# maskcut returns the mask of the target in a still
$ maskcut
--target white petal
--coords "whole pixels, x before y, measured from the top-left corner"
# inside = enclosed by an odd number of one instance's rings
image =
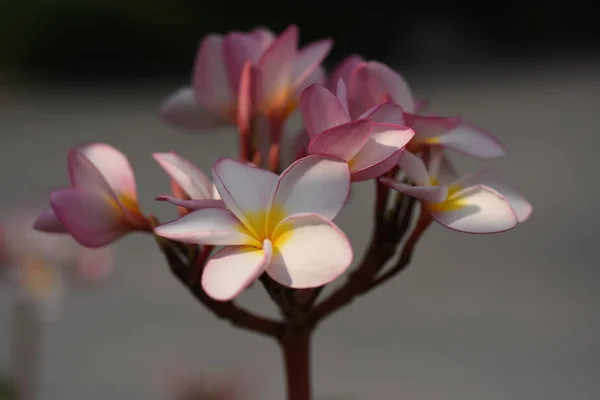
[[[217,161],[213,167],[213,180],[218,191],[228,209],[232,211],[251,233],[259,237],[263,235],[264,226],[270,197],[277,183],[278,176],[274,173],[239,162],[232,159],[225,158]]]
[[[435,143],[460,152],[473,157],[484,159],[496,158],[504,155],[505,151],[504,146],[492,135],[479,128],[466,124],[462,124],[456,128],[436,138]]]
[[[191,212],[184,216],[175,220],[161,225],[155,228],[154,231],[157,235],[171,239],[187,243],[214,245],[248,245],[259,246],[260,244],[245,228],[232,212],[228,210],[220,208],[206,208]]]
[[[296,214],[282,221],[275,230],[273,259],[267,269],[267,273],[275,280],[283,285],[294,288],[309,288],[321,286],[333,280],[343,273],[351,265],[353,258],[353,253],[351,245],[345,234],[330,221],[317,214]]]
[[[448,186],[414,186],[403,183],[390,178],[385,177],[380,179],[381,182],[393,189],[399,192],[430,203],[438,203],[446,200],[448,193]]]
[[[262,249],[249,246],[227,246],[215,253],[208,261],[204,269],[202,277],[202,286],[205,292],[211,297],[217,300],[226,301],[233,299],[262,274],[271,259],[272,253],[271,243],[267,240]]]
[[[458,201],[461,206],[460,208],[447,211],[443,210],[430,210],[432,217],[442,224],[453,230],[469,233],[493,233],[505,231],[514,227],[517,223],[517,217],[507,200],[497,192],[484,186],[479,185],[464,189],[450,197]]]
[[[153,153],[154,158],[167,173],[181,188],[191,199],[211,199],[212,182],[201,170],[186,159],[173,152],[167,152],[165,153]]]
[[[405,172],[409,178],[411,180],[417,185],[425,186],[429,184],[429,175],[426,167],[424,163],[421,158],[407,151],[404,151],[401,156],[398,165],[400,166],[401,170]]]
[[[279,208],[280,214],[283,210],[281,218],[298,213],[317,213],[328,219],[333,219],[343,207],[348,196],[350,187],[350,174],[347,163],[340,160],[318,155],[313,155],[301,159],[293,163],[281,174],[270,202],[270,209]],[[269,222],[273,227],[280,221],[270,220]]]
[[[162,104],[160,108],[160,112],[161,118],[165,121],[181,128],[193,130],[205,130],[211,128],[215,128],[228,123],[224,118],[210,110],[199,104],[191,87],[185,87],[179,89],[167,98]]]

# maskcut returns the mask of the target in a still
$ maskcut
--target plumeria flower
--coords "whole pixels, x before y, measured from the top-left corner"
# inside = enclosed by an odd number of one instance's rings
[[[257,28],[247,33],[231,32],[224,36],[213,34],[206,36],[201,43],[196,59],[191,87],[181,88],[167,99],[162,107],[162,119],[179,126],[192,129],[202,129],[214,127],[223,124],[239,124],[240,113],[248,113],[250,110],[240,110],[238,106],[242,103],[245,108],[251,102],[254,106],[250,112],[258,111],[268,115],[276,114],[285,118],[297,105],[297,100],[301,92],[309,83],[322,82],[324,78],[324,72],[320,65],[329,52],[332,45],[331,40],[318,41],[298,50],[298,28],[292,24],[276,38],[270,30],[263,28]]]
[[[414,136],[412,129],[394,123],[402,121],[402,110],[398,106],[391,104],[384,104],[375,108],[360,116],[358,120],[352,121],[349,111],[344,82],[340,79],[336,95],[321,85],[313,85],[306,89],[301,98],[301,109],[307,134],[311,138],[308,148],[308,154],[323,154],[333,156],[345,160],[350,168],[352,181],[363,181],[377,177],[388,171],[396,164],[403,149]]]
[[[0,269],[8,283],[17,290],[17,294],[29,302],[41,307],[51,317],[56,311],[64,292],[65,278],[70,277],[78,283],[96,283],[104,281],[112,270],[113,265],[112,252],[108,249],[89,249],[81,246],[69,236],[39,232],[33,229],[35,218],[39,213],[38,207],[26,206],[12,211],[9,217],[0,222]]]
[[[160,196],[157,200],[168,201],[179,206],[181,216],[188,214],[188,210],[195,210],[203,208],[218,207],[225,207],[215,186],[207,176],[196,166],[186,159],[174,152],[166,152],[164,153],[153,153],[153,157],[171,178],[171,185],[173,196]]]
[[[347,85],[350,115],[355,118],[372,108],[383,103],[391,103],[399,105],[404,112],[404,124],[412,128],[415,132],[415,137],[408,148],[411,152],[420,152],[423,148],[431,146],[440,146],[457,151],[470,156],[483,159],[495,158],[504,155],[505,151],[504,147],[493,135],[478,127],[463,122],[461,118],[457,117],[427,116],[418,114],[426,102],[415,100],[408,84],[401,75],[386,65],[375,61],[366,61],[358,56],[350,56],[339,65],[333,73],[331,85],[335,85],[339,79],[343,79]]]
[[[34,225],[37,230],[54,233],[68,232],[83,246],[94,248],[103,246],[134,230],[150,230],[149,222],[139,209],[134,175],[130,163],[122,153],[110,145],[99,143],[93,143],[76,147],[70,150],[68,156],[68,168],[71,187],[54,191],[50,196],[51,209],[41,214]]]
[[[333,280],[348,268],[353,258],[352,248],[345,234],[331,222],[343,206],[349,193],[350,179],[348,167],[343,161],[323,156],[309,156],[293,163],[280,175],[229,159],[221,159],[213,166],[213,180],[227,208],[207,208],[194,211],[178,219],[155,228],[155,233],[160,236],[187,243],[225,246],[208,260],[202,275],[202,285],[207,294],[218,300],[229,300],[235,297],[264,272],[280,284],[294,288],[308,288],[321,286]]]
[[[523,196],[486,172],[474,174],[459,178],[441,150],[437,149],[430,153],[429,167],[418,157],[406,151],[402,154],[399,165],[415,186],[406,184],[387,177],[381,178],[381,182],[395,190],[420,200],[424,211],[428,213],[438,222],[451,229],[469,233],[492,233],[505,231],[528,219],[532,212],[532,206]]]

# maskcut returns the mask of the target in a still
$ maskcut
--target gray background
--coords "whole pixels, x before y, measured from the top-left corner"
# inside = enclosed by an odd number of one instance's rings
[[[539,399],[598,399],[600,395],[599,258],[597,248],[599,214],[597,136],[600,76],[597,64],[535,68],[515,67],[498,71],[483,67],[450,74],[409,76],[417,96],[432,99],[432,112],[459,115],[496,133],[510,150],[505,158],[484,163],[514,183],[535,206],[531,220],[512,231],[497,235],[471,236],[432,226],[419,245],[412,266],[399,277],[326,321],[316,334],[313,351],[314,390],[318,398],[336,394],[358,399],[462,400]],[[200,373],[238,371],[249,376],[260,389],[260,399],[283,399],[283,377],[278,349],[272,341],[234,328],[209,314],[171,277],[161,255],[150,238],[135,233],[114,245],[119,260],[114,274],[105,286],[92,290],[71,290],[58,321],[46,327],[42,400],[165,399],[165,376],[172,367]],[[146,86],[142,89],[127,85],[101,88],[84,85],[69,89],[11,82],[0,89],[2,197],[0,203],[4,210],[66,183],[66,152],[69,147],[85,141],[105,141],[123,150],[130,158],[136,172],[143,209],[168,219],[176,210],[152,199],[169,191],[168,180],[150,156],[151,151],[176,150],[207,171],[218,157],[236,154],[235,136],[228,132],[189,135],[158,122],[156,107],[175,86]],[[361,184],[337,221],[361,253],[369,234],[372,196],[370,184]],[[274,309],[258,285],[240,298],[249,308],[273,314]],[[0,333],[0,366],[6,365],[9,346],[5,328]],[[6,293],[0,293],[0,320],[8,321],[9,299]],[[467,173],[480,165],[457,155],[455,159]]]

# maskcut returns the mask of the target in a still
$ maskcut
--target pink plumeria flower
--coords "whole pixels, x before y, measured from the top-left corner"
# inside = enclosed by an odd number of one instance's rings
[[[488,173],[478,173],[459,178],[441,150],[435,150],[430,153],[429,169],[420,158],[407,151],[402,154],[399,165],[415,186],[403,183],[390,178],[381,178],[381,182],[395,190],[420,200],[424,211],[428,213],[439,223],[453,230],[470,233],[493,233],[505,231],[528,219],[532,211],[532,207],[523,196]]]
[[[402,151],[415,134],[410,128],[401,125],[393,124],[402,118],[402,110],[398,106],[391,104],[384,104],[373,109],[363,115],[356,121],[352,121],[349,111],[344,82],[339,80],[336,95],[321,85],[313,85],[306,89],[301,98],[301,109],[305,127],[308,135],[311,139],[308,147],[308,154],[323,154],[332,156],[342,159],[348,163],[352,181],[362,181],[375,178],[382,175],[396,165]]]
[[[505,148],[493,135],[478,127],[463,122],[461,118],[455,117],[427,116],[417,114],[426,102],[415,100],[408,84],[401,75],[386,65],[375,61],[366,61],[358,56],[350,56],[340,64],[332,74],[332,85],[336,84],[339,79],[343,79],[348,87],[349,108],[351,116],[355,118],[381,103],[391,103],[399,105],[404,112],[404,123],[416,132],[415,138],[410,144],[408,148],[411,152],[419,152],[423,147],[436,146],[442,146],[476,158],[485,159],[500,157],[505,154]]]
[[[204,38],[198,51],[193,75],[192,86],[181,88],[166,100],[161,111],[163,119],[178,126],[191,129],[203,129],[210,128],[223,124],[240,124],[239,118],[246,114],[258,111],[265,113],[279,112],[284,114],[292,111],[296,105],[295,100],[308,83],[321,82],[324,78],[324,71],[319,65],[329,52],[332,44],[329,39],[313,43],[298,51],[298,28],[292,24],[277,39],[271,30],[263,28],[256,28],[248,33],[230,32],[224,36],[212,34]]]
[[[343,206],[349,193],[350,179],[348,168],[343,161],[323,156],[309,156],[293,163],[280,175],[229,159],[221,159],[213,166],[213,180],[227,208],[207,208],[195,211],[183,217],[155,228],[156,235],[183,242],[206,245],[225,245],[208,260],[202,275],[202,285],[207,294],[216,299],[226,301],[235,297],[264,272],[283,285],[294,288],[310,288],[324,285],[343,273],[351,264],[353,257],[352,247],[344,233],[331,222]]]
[[[71,148],[68,157],[68,168],[71,187],[54,191],[50,196],[51,209],[41,214],[34,225],[37,230],[54,233],[67,232],[82,245],[91,248],[104,246],[132,231],[150,229],[150,222],[139,210],[135,180],[132,168],[125,155],[110,145],[99,143],[94,143]]]
[[[224,204],[215,186],[202,170],[201,170],[188,160],[173,152],[166,152],[164,153],[153,153],[153,157],[171,178],[173,196],[159,196],[157,199],[161,201],[168,201],[176,205],[180,206],[180,215],[188,214],[188,210],[196,210],[204,208],[219,207],[224,207]]]

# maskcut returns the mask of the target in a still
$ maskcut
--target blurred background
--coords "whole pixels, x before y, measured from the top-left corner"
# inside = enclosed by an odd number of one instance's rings
[[[395,280],[332,317],[317,331],[313,352],[314,390],[318,399],[409,399],[413,400],[596,399],[600,398],[600,260],[595,241],[600,235],[598,172],[600,168],[597,115],[600,104],[600,29],[596,15],[584,1],[435,2],[384,2],[374,0],[362,3],[180,0],[162,1],[23,0],[3,3],[0,12],[0,161],[2,189],[1,205],[5,211],[31,198],[44,199],[47,192],[66,183],[66,150],[86,141],[105,141],[126,152],[136,170],[143,209],[166,219],[176,216],[174,208],[154,202],[154,196],[170,191],[167,178],[150,157],[150,152],[175,150],[207,171],[218,157],[236,154],[235,134],[223,131],[186,135],[158,120],[157,107],[174,90],[188,83],[197,46],[205,33],[245,30],[261,24],[279,32],[292,22],[300,26],[302,43],[325,37],[334,38],[335,46],[325,65],[330,68],[351,52],[385,62],[400,70],[411,84],[417,97],[431,100],[431,112],[460,116],[495,133],[509,147],[507,157],[484,163],[453,157],[466,173],[482,166],[495,170],[522,191],[535,206],[531,221],[505,234],[473,237],[433,226],[418,247],[412,266]],[[202,309],[170,275],[160,253],[148,237],[133,234],[115,244],[116,269],[104,286],[70,293],[56,322],[45,327],[41,395],[42,400],[166,399],[168,377],[174,370],[195,373],[236,373],[251,379],[263,399],[283,399],[283,375],[277,346],[265,339],[233,328]],[[362,183],[338,220],[360,254],[369,236],[371,187]],[[276,313],[259,286],[243,294],[242,301],[253,309]],[[10,340],[6,331],[0,331],[0,370],[8,368]],[[0,328],[9,320],[10,300],[0,290]]]

